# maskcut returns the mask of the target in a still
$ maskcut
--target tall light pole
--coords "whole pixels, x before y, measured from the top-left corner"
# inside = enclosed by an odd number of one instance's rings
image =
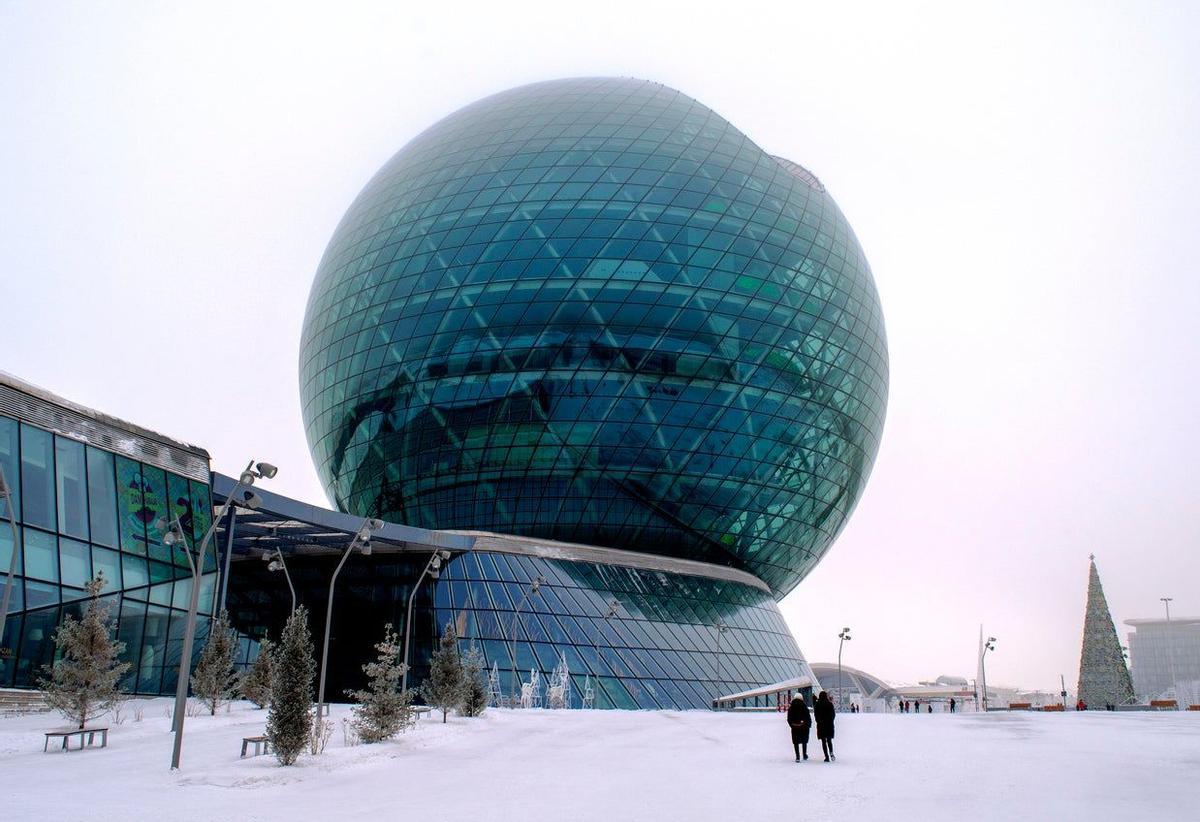
[[[981,652],[980,661],[980,669],[982,676],[982,698],[983,710],[986,714],[987,709],[988,695],[986,681],[986,670],[985,659],[987,651],[995,649],[996,637],[989,637]]]
[[[729,626],[721,619],[712,625],[716,632],[715,675],[715,684],[717,692],[716,697],[719,701],[721,694],[721,638],[723,634],[729,630]]]
[[[281,549],[277,546],[275,550],[275,555],[273,558],[270,552],[264,552],[262,558],[264,561],[268,562],[268,571],[275,572],[282,570],[291,594],[291,612],[295,611],[297,604],[297,599],[295,590],[288,571]]]
[[[0,651],[2,651],[5,632],[5,628],[13,581],[21,548],[21,544],[16,521],[16,513],[7,479],[1,464],[0,467],[0,495],[3,495],[6,510],[12,532],[12,551],[3,596],[0,602]]]
[[[424,578],[428,576],[433,580],[439,579],[441,564],[450,559],[450,551],[440,550],[433,553],[413,587],[408,598],[405,623],[404,652],[402,670],[402,692],[407,690],[407,683],[409,668],[409,654],[411,631],[412,613],[415,596]]]
[[[850,633],[851,629],[845,626],[838,635],[839,639],[838,664],[838,676],[839,684],[837,698],[837,703],[840,708],[842,702],[843,687],[842,668],[841,661],[844,642],[852,639]]]
[[[337,578],[348,557],[355,549],[359,549],[365,557],[371,554],[370,535],[384,526],[383,521],[376,519],[365,519],[344,552],[331,578],[327,602],[325,626],[320,673],[317,717],[318,721],[324,714],[325,710],[324,696],[328,649],[329,645],[334,592]]]
[[[1176,707],[1179,708],[1179,698],[1178,683],[1176,675],[1172,625],[1170,616],[1169,603],[1174,599],[1171,597],[1161,597],[1160,600],[1163,601],[1166,611],[1168,656],[1171,675],[1172,691],[1176,701]]]
[[[517,656],[517,641],[516,630],[518,623],[521,606],[533,595],[539,594],[541,586],[549,581],[544,576],[540,575],[531,581],[529,588],[515,607],[512,628],[509,635],[512,637],[514,669],[513,667],[514,688],[512,700],[513,706],[520,701],[520,680]]]
[[[277,474],[277,467],[268,463],[251,460],[233,487],[219,513],[214,517],[197,550],[194,560],[178,516],[170,523],[160,519],[159,526],[163,533],[163,543],[169,546],[178,545],[188,559],[193,577],[179,669],[173,724],[175,734],[171,766],[172,771],[179,768],[186,710],[186,702],[189,686],[192,650],[198,610],[200,585],[207,547],[214,532],[232,505],[236,504],[254,509],[262,502],[249,488],[258,478],[271,479]],[[239,499],[238,492],[242,487],[246,489]]]

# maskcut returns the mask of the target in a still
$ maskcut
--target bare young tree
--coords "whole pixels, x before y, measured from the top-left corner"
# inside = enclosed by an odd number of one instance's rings
[[[453,622],[448,622],[441,637],[439,649],[434,652],[429,677],[421,687],[421,693],[430,705],[441,710],[445,723],[448,712],[457,708],[462,704],[464,691],[463,667],[457,645],[458,639]]]
[[[242,696],[253,703],[259,708],[265,708],[270,702],[272,685],[273,667],[272,660],[273,646],[265,636],[260,642],[259,653],[249,672],[241,679],[240,688]]]
[[[231,699],[236,692],[237,676],[234,666],[235,644],[234,633],[230,625],[227,612],[222,611],[216,620],[212,623],[209,636],[191,679],[192,692],[210,709],[210,715],[214,715],[222,703]]]
[[[99,594],[106,582],[101,573],[85,587],[91,597],[81,620],[68,614],[54,636],[60,658],[51,666],[46,666],[39,685],[49,706],[59,711],[82,730],[88,721],[111,709],[123,698],[118,688],[119,681],[130,666],[117,658],[124,652],[125,644],[112,638],[116,620],[110,620],[110,605],[100,600]]]
[[[313,642],[307,623],[308,611],[301,605],[290,615],[280,639],[273,652],[272,696],[268,714],[266,732],[280,765],[292,765],[310,743],[312,728],[313,683],[316,672]]]
[[[482,653],[474,644],[463,656],[462,660],[464,681],[461,714],[467,717],[476,717],[482,715],[486,709],[490,700],[490,693],[488,687],[487,676],[484,672],[485,662]]]
[[[370,679],[365,690],[354,691],[349,694],[358,704],[354,709],[353,727],[361,741],[368,744],[384,741],[403,731],[412,722],[411,693],[400,689],[404,668],[401,658],[402,647],[400,638],[389,623],[381,641],[375,645],[378,658],[362,667]]]

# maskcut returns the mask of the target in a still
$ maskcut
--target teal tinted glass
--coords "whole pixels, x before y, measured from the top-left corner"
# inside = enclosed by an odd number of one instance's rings
[[[92,579],[90,547],[85,543],[66,538],[59,538],[59,552],[61,571],[61,580],[63,584],[82,588]]]
[[[24,552],[24,572],[28,577],[57,582],[59,578],[59,564],[58,541],[55,535],[29,528],[23,530]]]
[[[0,492],[0,517],[9,518],[15,516],[19,522],[20,517],[19,446],[19,426],[16,420],[0,416],[0,468],[3,472],[16,514],[10,512],[5,501],[4,495]]]
[[[113,547],[118,546],[117,511],[117,496],[115,480],[113,454],[88,446],[86,452],[88,487],[88,505],[90,525],[91,541],[100,544]]]
[[[19,549],[16,555],[16,565],[12,566],[13,556],[13,544],[14,536],[12,527],[8,522],[0,523],[0,574],[7,575],[11,567],[13,574],[23,574],[22,553]],[[20,530],[19,527],[16,531],[16,538],[20,540]]]
[[[309,444],[325,488],[341,510],[432,528],[476,528],[692,558],[749,570],[782,595],[810,570],[832,543],[858,500],[878,449],[887,395],[887,357],[882,315],[869,265],[849,225],[822,183],[800,165],[768,155],[723,118],[673,89],[635,79],[586,78],[534,84],[483,99],[432,125],[391,159],[353,202],[327,248],[312,287],[302,335],[300,394]]]
[[[84,444],[59,436],[55,436],[55,456],[58,530],[62,533],[82,539],[88,539],[88,504]]]
[[[106,582],[103,591],[107,592],[119,589],[123,587],[120,556],[117,552],[94,546],[92,550],[93,568],[94,574],[98,575],[102,574]]]
[[[55,481],[53,466],[54,460],[53,436],[45,431],[22,423],[21,427],[21,478],[23,519],[28,524],[52,530],[56,528]]]

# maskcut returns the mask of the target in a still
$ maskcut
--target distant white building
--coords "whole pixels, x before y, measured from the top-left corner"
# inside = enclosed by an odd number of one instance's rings
[[[1185,705],[1200,702],[1200,619],[1174,617],[1169,621],[1163,618],[1126,620],[1125,624],[1135,629],[1127,635],[1134,688],[1139,699],[1144,701],[1172,695]],[[1179,687],[1179,694],[1172,693],[1176,682]]]

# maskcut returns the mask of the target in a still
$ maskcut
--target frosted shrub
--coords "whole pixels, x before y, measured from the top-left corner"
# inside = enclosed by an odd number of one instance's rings
[[[209,636],[190,681],[193,693],[208,707],[210,715],[214,715],[221,704],[231,699],[236,691],[237,676],[234,666],[235,644],[234,633],[230,625],[227,612],[222,611],[216,620],[212,623]]]
[[[39,685],[49,706],[59,711],[78,727],[83,728],[87,722],[113,708],[122,698],[117,684],[130,665],[117,660],[126,645],[112,638],[113,622],[109,618],[110,606],[98,597],[105,583],[102,573],[85,586],[91,597],[81,620],[68,614],[55,633],[54,639],[61,658],[51,666],[46,666]]]
[[[272,663],[273,669],[271,699],[267,721],[266,733],[280,765],[291,765],[311,742],[313,733],[312,700],[312,689],[316,668],[312,639],[307,624],[308,610],[301,605],[290,615],[279,642],[273,651]]]
[[[409,691],[400,691],[400,685],[405,668],[400,659],[402,649],[400,640],[391,625],[386,625],[384,638],[375,645],[378,658],[362,667],[369,678],[368,687],[364,690],[351,692],[350,696],[359,704],[354,707],[353,727],[359,739],[368,744],[384,741],[400,733],[412,722],[411,695]]]
[[[440,640],[440,647],[433,655],[430,675],[421,688],[421,693],[430,705],[442,711],[444,723],[449,711],[459,708],[463,701],[464,691],[463,668],[457,645],[458,639],[453,623],[448,622]]]
[[[484,670],[484,658],[477,647],[472,646],[470,650],[464,655],[462,663],[464,680],[462,701],[460,711],[463,716],[470,717],[476,717],[482,715],[487,708],[490,698],[487,680]]]
[[[253,703],[259,708],[265,708],[270,702],[272,683],[272,644],[264,637],[261,642],[258,656],[250,670],[241,680],[240,687],[242,696]]]

